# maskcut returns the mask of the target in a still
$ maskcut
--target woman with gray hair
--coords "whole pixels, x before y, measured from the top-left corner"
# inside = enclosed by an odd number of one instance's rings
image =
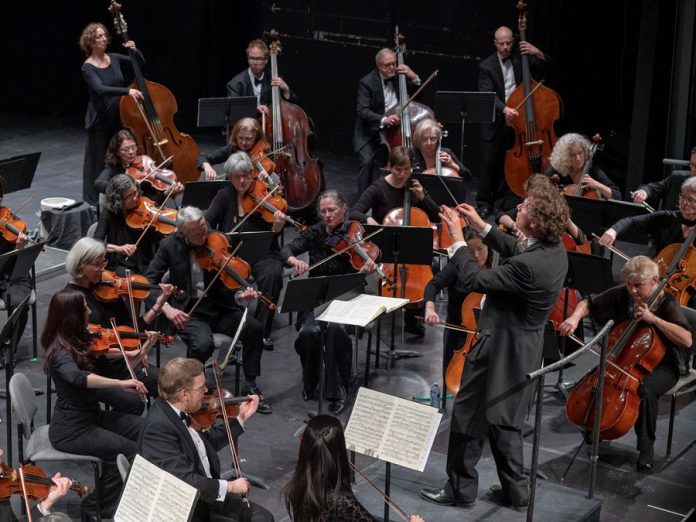
[[[591,166],[588,173],[583,175],[584,169],[589,156],[591,144],[587,138],[577,133],[568,133],[559,138],[553,148],[550,158],[550,166],[544,173],[561,187],[576,184],[581,184],[584,190],[594,190],[604,199],[622,199],[619,187],[595,164]]]

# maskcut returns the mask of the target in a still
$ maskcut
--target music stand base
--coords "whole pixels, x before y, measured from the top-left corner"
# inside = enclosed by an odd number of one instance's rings
[[[422,353],[414,351],[402,350],[380,350],[380,354],[384,356],[388,361],[411,358],[423,357]]]

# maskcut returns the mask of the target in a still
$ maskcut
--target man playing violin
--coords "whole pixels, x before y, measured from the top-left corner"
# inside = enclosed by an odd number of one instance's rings
[[[658,413],[659,397],[674,386],[681,375],[687,374],[691,356],[692,336],[691,327],[678,302],[669,294],[662,290],[651,308],[647,302],[657,289],[659,277],[657,265],[646,256],[636,256],[626,263],[620,273],[625,284],[617,286],[597,295],[593,295],[579,303],[575,310],[560,326],[559,333],[563,336],[573,332],[584,317],[590,316],[601,325],[612,318],[616,323],[636,319],[655,328],[666,349],[665,355],[653,371],[645,376],[637,391],[641,399],[635,430],[639,455],[636,466],[639,471],[649,472],[653,467],[655,435]]]
[[[66,258],[66,270],[71,278],[65,287],[77,291],[84,295],[90,311],[89,322],[107,328],[111,328],[111,318],[114,318],[119,326],[133,326],[133,320],[125,303],[120,297],[108,302],[96,298],[94,291],[102,280],[106,261],[106,250],[104,244],[92,238],[81,238],[71,249]],[[157,367],[148,364],[147,355],[157,338],[157,332],[152,331],[147,327],[152,324],[172,290],[172,286],[168,284],[161,284],[161,291],[154,304],[142,317],[138,317],[138,330],[147,332],[148,338],[139,349],[126,351],[126,354],[137,378],[143,383],[151,397],[157,397]],[[144,409],[143,401],[135,394],[112,388],[104,388],[96,391],[99,401],[109,405],[116,411],[140,415]],[[116,379],[129,379],[130,374],[119,349],[110,349],[107,353],[94,357],[94,371],[99,375]]]
[[[169,271],[169,282],[184,291],[184,297],[171,296],[162,308],[164,314],[179,330],[179,335],[187,347],[187,356],[205,363],[214,351],[212,332],[219,332],[233,337],[243,316],[244,310],[243,306],[260,295],[252,288],[236,291],[228,289],[219,278],[212,283],[215,274],[201,269],[195,257],[196,250],[206,246],[208,235],[208,227],[202,211],[195,207],[184,207],[179,211],[176,222],[177,232],[162,240],[157,253],[144,275],[154,284],[161,282],[165,274]],[[255,318],[249,316],[240,337],[243,344],[244,393],[261,395],[255,379],[260,373],[260,365],[263,348],[263,328]],[[262,399],[258,409],[259,413],[272,413],[272,407]],[[199,298],[200,302],[193,314],[186,313]],[[208,292],[204,293],[212,281]]]
[[[198,360],[179,357],[170,361],[161,369],[159,381],[160,398],[153,404],[144,420],[139,439],[139,453],[151,462],[197,489],[200,495],[193,512],[192,522],[245,520],[257,522],[274,521],[272,514],[264,508],[252,502],[248,508],[241,497],[249,492],[249,484],[246,478],[231,480],[220,480],[221,465],[217,454],[228,442],[225,425],[221,423],[204,432],[198,432],[191,426],[191,416],[201,409],[204,394],[208,391],[203,364]],[[238,417],[230,419],[229,424],[235,441],[243,433],[246,423],[257,410],[259,397],[252,394],[249,401],[240,404]]]
[[[286,221],[286,215],[279,210],[273,213],[272,224],[262,218],[260,213],[254,213],[246,217],[243,208],[243,198],[251,198],[249,191],[257,184],[263,184],[263,181],[252,179],[252,165],[246,153],[239,151],[230,155],[224,165],[224,171],[230,183],[216,194],[205,214],[206,220],[211,227],[222,232],[228,232],[234,229],[239,232],[270,231],[274,234],[271,249],[265,257],[254,262],[251,266],[253,276],[260,291],[271,298],[272,302],[277,302],[282,288],[282,276],[283,264],[281,259],[278,237],[282,231]],[[264,349],[274,349],[270,336],[275,313],[264,304],[259,302],[253,315],[263,327]],[[238,228],[239,221],[246,218],[245,222]],[[252,198],[253,207],[257,207]]]

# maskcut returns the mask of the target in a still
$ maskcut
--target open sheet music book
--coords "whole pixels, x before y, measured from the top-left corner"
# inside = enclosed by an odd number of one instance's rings
[[[424,470],[442,415],[436,408],[361,387],[358,392],[351,416],[345,431],[346,447],[350,450],[385,461],[420,471]]]
[[[364,327],[376,319],[382,314],[389,313],[398,309],[409,303],[408,299],[395,298],[362,294],[348,301],[333,300],[320,316],[316,320],[334,323],[353,325]]]
[[[137,454],[133,463],[114,518],[115,522],[158,522],[162,521],[173,522],[188,522],[199,494],[197,489],[151,463],[141,456]]]

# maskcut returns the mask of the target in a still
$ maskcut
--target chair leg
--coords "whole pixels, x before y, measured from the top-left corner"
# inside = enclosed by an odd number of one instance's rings
[[[95,494],[96,514],[98,522],[101,522],[101,491],[99,483],[100,473],[99,464],[95,462],[92,463],[94,469],[95,489],[94,488]]]
[[[671,454],[671,450],[673,434],[674,421],[675,417],[676,405],[677,394],[673,393],[671,397],[670,414],[669,420],[668,435],[667,443],[666,458],[669,458]]]
[[[365,367],[364,382],[364,387],[368,387],[369,380],[370,364],[370,360],[372,344],[372,333],[371,329],[368,333],[367,347]]]
[[[33,360],[38,360],[37,341],[37,321],[36,302],[31,306],[32,314],[32,332],[33,354]]]

